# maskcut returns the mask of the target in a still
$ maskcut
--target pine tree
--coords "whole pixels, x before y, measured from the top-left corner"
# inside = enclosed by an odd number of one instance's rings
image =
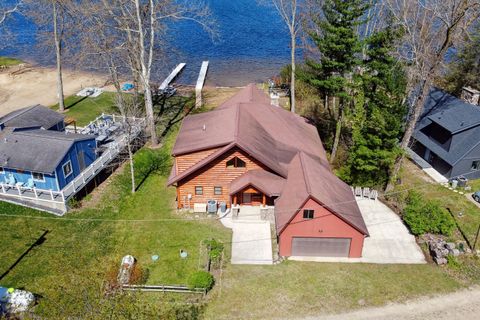
[[[313,21],[320,31],[312,31],[308,33],[320,52],[320,61],[306,60],[306,69],[300,77],[305,81],[315,87],[324,98],[326,109],[329,109],[329,97],[335,97],[338,101],[338,111],[335,101],[330,108],[336,122],[333,145],[330,158],[331,161],[335,159],[344,119],[344,111],[351,101],[349,89],[351,85],[355,67],[359,65],[359,54],[362,48],[362,44],[355,29],[365,21],[361,19],[368,7],[364,0],[325,0],[322,8],[324,17],[314,17]]]
[[[364,97],[363,101],[362,112],[358,114],[353,126],[352,135],[353,146],[350,150],[347,165],[340,171],[340,175],[349,182],[366,186],[384,186],[388,181],[390,171],[400,151],[398,144],[402,131],[402,122],[407,112],[404,103],[406,80],[401,67],[391,54],[395,39],[400,35],[389,27],[384,30],[376,33],[367,40],[367,57],[364,63],[364,71],[362,75],[361,84]]]
[[[448,71],[442,82],[442,87],[451,93],[457,96],[460,96],[462,88],[466,86],[472,87],[480,91],[480,25],[479,23],[472,34],[472,39],[461,49],[456,58],[449,66]]]

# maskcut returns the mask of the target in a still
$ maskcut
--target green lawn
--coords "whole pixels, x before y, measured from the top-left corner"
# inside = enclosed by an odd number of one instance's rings
[[[217,286],[214,291],[215,298],[207,307],[205,315],[207,319],[239,319],[250,318],[259,319],[300,317],[339,312],[369,306],[378,306],[391,302],[403,301],[424,295],[441,294],[467,286],[480,283],[480,259],[463,257],[458,259],[458,265],[439,267],[433,264],[421,265],[390,265],[313,263],[289,261],[273,266],[228,266],[225,271],[221,286]],[[480,219],[480,209],[468,201],[466,197],[438,185],[428,182],[423,172],[406,159],[402,172],[402,184],[395,189],[399,198],[407,194],[404,190],[415,189],[429,199],[435,199],[455,213],[463,212],[464,216],[456,219],[460,227],[472,242]],[[451,240],[463,240],[461,233],[456,231]]]
[[[199,245],[202,240],[213,237],[227,243],[232,235],[215,219],[195,219],[193,215],[179,214],[174,209],[175,189],[166,187],[165,171],[169,165],[168,158],[166,163],[148,176],[134,195],[129,193],[128,167],[124,168],[122,174],[113,177],[97,204],[88,203],[88,208],[75,210],[63,218],[55,218],[51,215],[26,208],[0,202],[0,213],[31,217],[0,217],[0,227],[2,255],[0,262],[0,274],[7,270],[16,260],[45,230],[49,230],[45,241],[31,251],[0,281],[0,285],[27,289],[44,297],[37,310],[39,314],[54,317],[67,315],[80,316],[91,305],[103,312],[107,312],[106,301],[101,289],[108,277],[108,273],[119,265],[121,257],[127,254],[135,256],[143,269],[149,269],[148,284],[186,284],[188,276],[199,268]],[[141,149],[136,155],[137,179],[141,181],[149,165],[149,161],[163,159],[159,155],[169,153],[173,139],[169,137],[163,148],[158,150]],[[166,310],[160,303],[184,298],[161,295],[153,299],[151,294],[138,294],[134,302],[141,304],[149,302],[150,306]],[[188,251],[188,258],[184,260],[178,256],[181,249]],[[150,260],[152,254],[158,254],[161,258],[155,263]],[[99,222],[81,219],[105,219]],[[129,294],[125,299],[133,297]]]
[[[127,165],[84,201],[84,208],[78,209],[61,218],[22,207],[0,202],[0,247],[2,251],[0,262],[0,274],[6,271],[45,230],[49,231],[44,242],[34,248],[0,281],[0,285],[27,289],[43,296],[36,313],[53,319],[69,317],[101,319],[110,318],[150,318],[189,319],[198,317],[203,311],[203,303],[194,305],[184,303],[192,301],[191,297],[153,293],[143,293],[106,296],[103,289],[112,270],[116,269],[122,256],[132,253],[141,266],[149,271],[148,284],[184,284],[190,274],[199,268],[199,248],[202,240],[213,237],[225,242],[227,260],[229,256],[231,231],[223,227],[219,221],[207,218],[196,219],[194,215],[176,212],[174,208],[175,190],[165,186],[171,164],[170,151],[176,137],[177,123],[164,140],[162,149],[141,149],[135,156],[137,184],[143,181],[135,195],[131,192]],[[226,265],[213,290],[208,296],[204,316],[208,319],[255,319],[311,316],[400,301],[423,295],[443,293],[480,282],[479,262],[472,259],[468,261],[461,260],[459,266],[438,267],[434,265],[387,265],[286,262],[271,266]],[[436,198],[455,212],[462,210],[464,217],[457,221],[468,237],[472,236],[480,211],[464,197],[449,190],[426,182],[417,168],[407,161],[403,170],[402,184],[395,191],[417,188],[428,198]],[[69,109],[67,116],[76,117],[79,125],[85,124],[113,105],[113,94],[104,94],[95,99],[88,98],[77,103],[81,98],[73,97],[67,98]],[[184,261],[178,256],[181,249],[188,251],[188,258]],[[161,258],[155,263],[150,260],[152,254],[158,254]],[[21,217],[8,217],[1,214],[19,215]]]
[[[426,175],[415,165],[409,160],[405,160],[402,172],[402,185],[396,187],[396,191],[411,189],[415,189],[424,195],[426,199],[430,199],[438,201],[443,207],[449,209],[453,214],[458,225],[465,235],[469,242],[473,245],[477,230],[480,223],[480,209],[473,203],[468,200],[466,195],[462,195],[438,184],[430,183],[426,181]],[[463,236],[460,232],[456,232],[453,236],[453,240],[463,240]],[[475,191],[480,182],[479,181],[471,181],[470,183]],[[461,218],[458,214],[462,212]],[[402,194],[407,195],[406,192]]]
[[[96,98],[86,97],[70,96],[65,99],[65,107],[66,109],[65,116],[76,120],[78,126],[84,126],[94,119],[102,113],[110,113],[114,112],[115,93],[109,92],[105,92]],[[52,110],[58,110],[58,104],[51,106]]]
[[[318,263],[288,261],[279,265],[269,266],[229,266],[225,272],[221,290],[215,287],[215,299],[207,306],[205,319],[254,319],[293,318],[339,312],[367,306],[377,306],[392,301],[399,301],[425,294],[437,294],[461,288],[459,282],[449,277],[443,270],[432,265],[385,265]]]
[[[4,57],[0,56],[0,67],[4,66],[7,67],[17,65],[21,63],[22,63],[22,61],[17,59],[6,57]]]

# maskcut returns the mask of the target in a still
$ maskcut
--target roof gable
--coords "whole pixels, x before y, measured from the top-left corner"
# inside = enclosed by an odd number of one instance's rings
[[[254,85],[249,85],[216,110],[196,115],[185,117],[173,150],[173,155],[179,155],[216,147],[222,147],[234,144],[280,175],[286,177],[288,165],[297,152],[301,151],[322,159],[327,166],[326,154],[315,126],[311,125],[303,118],[281,108],[273,106],[268,103],[268,97]],[[209,157],[200,162],[203,166],[214,157]],[[178,177],[172,177],[169,182],[178,181]],[[199,165],[195,165],[191,168],[199,169]],[[192,174],[192,169],[187,171]]]
[[[369,234],[362,216],[350,187],[333,174],[328,167],[322,165],[319,161],[303,153],[298,153],[292,161],[289,169],[287,181],[281,196],[276,203],[277,233],[280,234],[295,216],[306,201],[311,198],[353,227],[367,236]]]
[[[53,126],[60,122],[64,121],[64,116],[48,108],[41,105],[36,105],[29,107],[23,108],[12,112],[0,118],[0,123],[2,123],[7,127],[14,127],[18,128],[31,127],[41,127],[45,129],[49,129]]]
[[[95,136],[71,134],[61,132],[38,129],[40,130],[4,132],[0,144],[0,166],[8,168],[51,174],[54,172],[58,165],[76,142],[87,140],[92,140],[92,147],[95,148]]]
[[[231,182],[230,187],[230,193],[231,195],[236,193],[248,186],[251,185],[255,187],[268,196],[279,196],[284,186],[285,180],[281,177],[267,171],[258,169],[248,171],[236,179]]]

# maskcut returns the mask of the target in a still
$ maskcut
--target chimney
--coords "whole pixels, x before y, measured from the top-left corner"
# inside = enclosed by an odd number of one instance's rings
[[[271,105],[279,107],[280,105],[279,101],[280,97],[278,93],[274,92],[272,92],[270,93]]]
[[[479,106],[480,104],[480,91],[477,90],[470,87],[464,87],[462,88],[461,99],[471,104]]]

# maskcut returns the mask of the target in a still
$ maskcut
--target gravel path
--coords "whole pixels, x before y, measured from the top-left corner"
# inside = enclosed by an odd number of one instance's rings
[[[456,319],[467,320],[480,319],[480,287],[474,287],[460,291],[431,298],[422,298],[405,303],[401,303],[390,304],[383,307],[362,309],[354,312],[328,316],[304,318],[314,320],[371,320],[389,319],[402,320],[437,320]]]

